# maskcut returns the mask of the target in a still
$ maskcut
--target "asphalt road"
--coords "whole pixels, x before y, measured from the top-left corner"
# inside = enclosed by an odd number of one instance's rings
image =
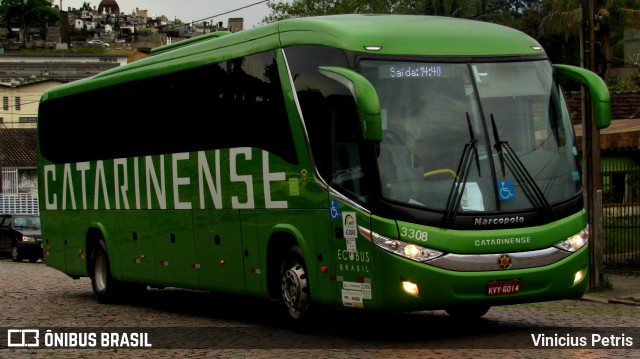
[[[283,357],[344,358],[455,358],[459,357],[580,358],[640,357],[640,306],[584,300],[569,300],[492,308],[481,320],[469,322],[455,321],[442,311],[427,311],[415,313],[374,313],[350,310],[325,310],[312,330],[305,332],[294,331],[282,321],[274,303],[259,299],[174,289],[150,290],[144,295],[119,304],[101,305],[94,300],[88,277],[74,280],[42,263],[16,263],[0,258],[0,358],[178,358],[279,358]],[[40,345],[36,348],[17,348],[23,329],[38,329]],[[34,343],[33,332],[25,331],[25,342]],[[93,345],[90,350],[77,347]],[[125,346],[143,346],[134,350]]]

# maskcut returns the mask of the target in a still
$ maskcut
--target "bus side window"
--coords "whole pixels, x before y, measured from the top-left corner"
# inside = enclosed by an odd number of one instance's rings
[[[54,163],[67,163],[219,149],[242,147],[260,148],[290,163],[298,163],[297,156],[273,51],[259,53],[196,67],[191,67],[152,77],[129,81],[44,102],[40,109],[40,149],[43,156]],[[117,114],[112,111],[88,111],[89,107],[94,106],[95,99],[107,99],[121,105]],[[57,121],[60,113],[65,113],[65,121]],[[127,131],[122,130],[121,122],[127,124]],[[130,101],[132,93],[136,94],[136,101]],[[91,112],[91,121],[87,121],[87,111]],[[64,109],[72,107],[78,110],[70,112]],[[82,131],[80,135],[71,129]]]
[[[330,105],[331,125],[331,149],[332,177],[331,182],[339,188],[347,192],[359,200],[365,202],[367,198],[368,189],[367,182],[364,170],[362,166],[359,147],[361,134],[360,125],[358,122],[358,116],[353,98],[349,96],[333,96],[328,102]]]

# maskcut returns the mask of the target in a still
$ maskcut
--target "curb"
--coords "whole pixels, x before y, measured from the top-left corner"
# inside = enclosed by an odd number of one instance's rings
[[[640,306],[640,301],[636,298],[631,297],[629,298],[625,298],[611,299],[607,302],[617,304],[622,304],[631,305]]]
[[[587,301],[603,303],[608,304],[621,304],[635,306],[640,306],[640,299],[632,297],[624,298],[611,298],[592,296],[588,295],[584,295],[581,299]]]

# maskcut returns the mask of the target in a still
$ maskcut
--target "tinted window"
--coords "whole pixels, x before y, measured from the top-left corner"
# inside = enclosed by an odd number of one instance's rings
[[[347,59],[343,51],[337,49],[318,46],[298,46],[286,48],[285,53],[306,127],[315,163],[321,175],[329,182],[331,175],[331,154],[330,150],[331,130],[331,106],[329,106],[330,98],[351,96],[349,92],[345,87],[321,74],[318,70],[318,66],[333,66],[348,67]]]
[[[341,50],[319,46],[296,46],[285,49],[285,53],[300,105],[315,163],[321,176],[336,188],[356,199],[366,201],[369,191],[361,159],[361,132],[354,99],[346,87],[320,73],[317,67],[324,66],[336,66],[349,68],[347,57]]]
[[[286,111],[282,90],[273,53],[268,52],[222,62],[161,76],[134,81],[73,96],[45,102],[40,106],[40,149],[43,156],[54,163],[64,163],[213,149],[239,147],[253,147],[266,150],[291,163],[298,163]]]

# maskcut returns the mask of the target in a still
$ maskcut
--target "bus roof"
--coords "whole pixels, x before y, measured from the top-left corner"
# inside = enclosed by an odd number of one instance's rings
[[[280,22],[279,30],[283,47],[308,43],[323,44],[352,51],[365,52],[364,46],[378,46],[382,48],[376,53],[402,55],[454,56],[521,55],[542,52],[533,50],[532,47],[541,47],[538,42],[520,31],[500,25],[470,20],[446,17],[411,15],[337,15],[320,17],[291,19]]]
[[[151,57],[97,74],[93,77],[54,87],[44,94],[43,101],[116,83],[155,76],[183,69],[187,69],[275,48],[306,44],[313,45],[324,45],[357,52],[394,55],[455,56],[515,56],[545,53],[537,41],[520,31],[500,25],[464,19],[432,16],[408,15],[361,15],[351,14],[290,19],[222,36],[208,36],[202,39],[178,43],[155,49]],[[364,48],[369,46],[378,47],[375,51]]]

